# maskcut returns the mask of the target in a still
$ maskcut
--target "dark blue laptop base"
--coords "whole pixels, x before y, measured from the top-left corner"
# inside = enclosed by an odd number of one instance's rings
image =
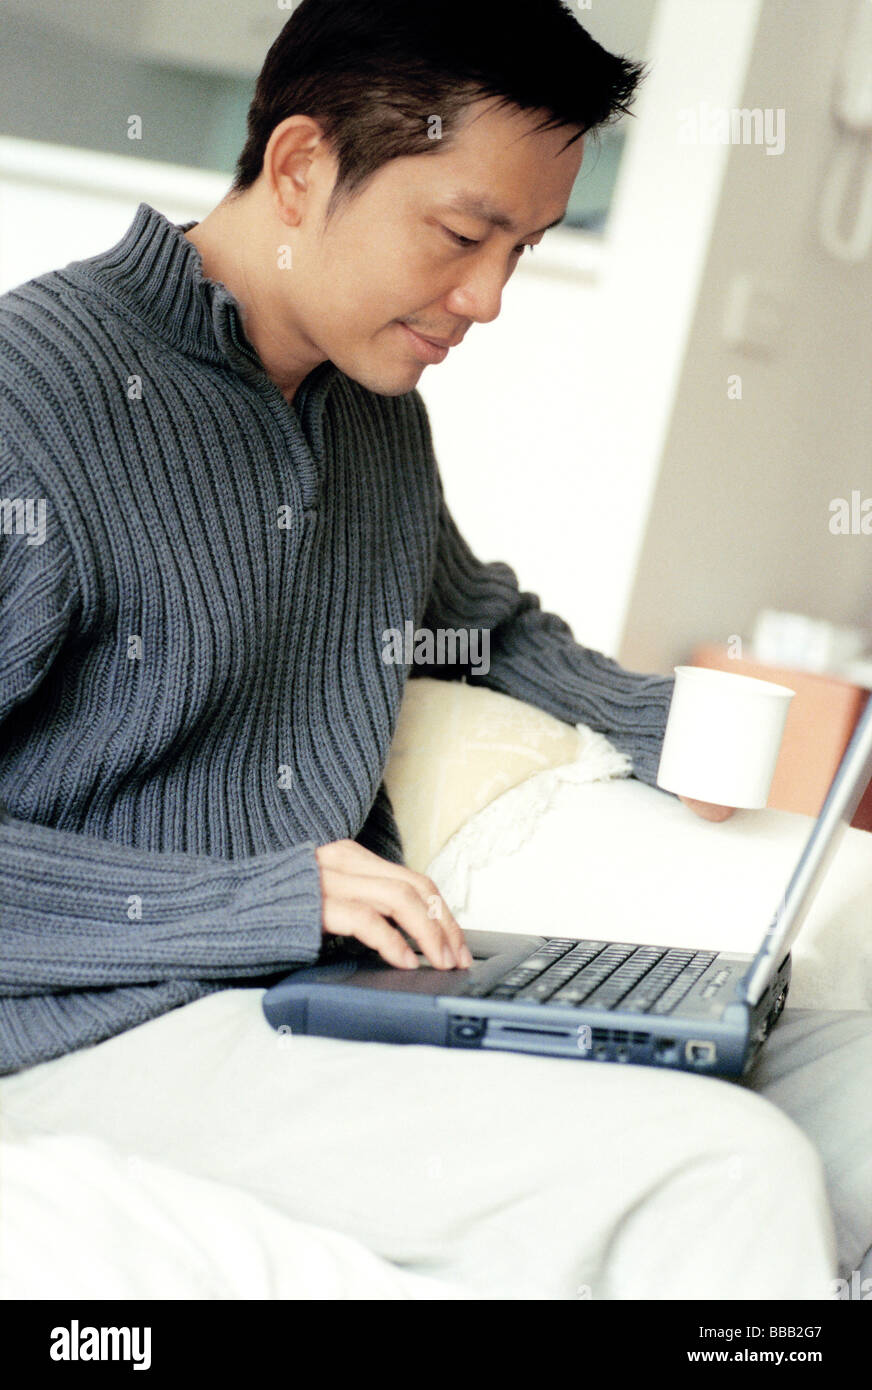
[[[468,931],[465,937],[475,959],[471,970],[439,971],[425,963],[416,972],[393,968],[372,952],[352,949],[332,952],[328,960],[296,971],[267,990],[262,1003],[269,1024],[296,1033],[363,1041],[504,1050],[582,1060],[634,1063],[722,1076],[745,1075],[783,1008],[790,980],[790,956],[785,957],[768,990],[753,1008],[740,997],[739,984],[753,958],[717,953],[697,983],[670,1013],[658,1013],[477,997],[466,994],[471,986],[481,989],[505,975],[515,963],[553,939]],[[728,976],[728,984],[718,996],[716,983]]]

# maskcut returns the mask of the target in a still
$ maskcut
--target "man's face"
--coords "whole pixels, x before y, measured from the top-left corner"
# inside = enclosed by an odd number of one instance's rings
[[[493,103],[479,102],[468,108],[454,142],[437,153],[393,159],[348,203],[340,206],[324,227],[324,215],[333,183],[323,176],[336,160],[321,165],[322,177],[312,179],[295,250],[293,310],[299,328],[322,358],[329,358],[344,373],[375,393],[395,396],[414,389],[427,363],[443,360],[448,351],[424,345],[412,332],[456,346],[473,322],[491,322],[500,312],[502,291],[528,245],[538,244],[548,225],[562,218],[583,157],[583,138],[563,150],[575,128],[533,133],[537,118],[514,108],[497,109]],[[486,219],[484,204],[513,225],[496,227]]]

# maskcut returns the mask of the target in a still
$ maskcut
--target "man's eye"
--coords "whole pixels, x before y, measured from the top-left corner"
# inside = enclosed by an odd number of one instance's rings
[[[451,229],[443,226],[443,230],[457,243],[464,247],[469,247],[479,244],[476,240],[463,236],[455,232]]]
[[[465,249],[480,244],[476,239],[469,238],[455,232],[446,226],[442,228],[451,239]],[[532,253],[534,249],[534,244],[524,243],[514,248],[514,254],[523,255],[524,251],[529,251]]]

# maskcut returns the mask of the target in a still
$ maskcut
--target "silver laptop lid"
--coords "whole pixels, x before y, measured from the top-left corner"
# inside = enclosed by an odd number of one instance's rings
[[[768,983],[795,940],[845,828],[849,824],[872,777],[872,696],[871,694],[842,759],[819,815],[758,952],[743,982],[743,998],[754,1005],[759,1001]]]

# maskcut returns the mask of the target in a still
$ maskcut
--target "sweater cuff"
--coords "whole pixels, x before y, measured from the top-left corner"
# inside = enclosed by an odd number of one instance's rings
[[[608,735],[610,741],[618,750],[627,754],[632,760],[632,776],[650,786],[657,788],[656,781],[660,758],[675,681],[675,677],[650,676],[639,684],[639,722],[634,728],[610,731]]]
[[[313,841],[295,845],[291,850],[260,856],[263,867],[248,876],[237,890],[228,906],[228,915],[243,931],[274,930],[286,932],[289,944],[293,942],[295,959],[303,963],[317,959],[322,943],[322,899],[320,871],[315,855],[316,847]]]

